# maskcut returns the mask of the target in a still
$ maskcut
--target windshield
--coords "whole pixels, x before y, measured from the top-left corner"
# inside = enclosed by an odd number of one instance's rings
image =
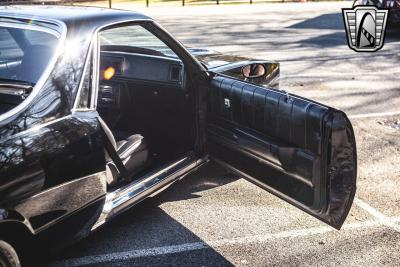
[[[132,52],[156,55],[171,57],[177,58],[176,54],[162,41],[157,37],[146,29],[139,25],[129,25],[131,26],[126,26],[114,28],[102,31],[100,35],[100,44],[103,51],[121,51]]]
[[[33,88],[45,71],[55,52],[58,41],[57,34],[43,27],[37,27],[30,25],[23,26],[10,23],[0,24],[0,115],[10,110],[21,103],[30,93]]]

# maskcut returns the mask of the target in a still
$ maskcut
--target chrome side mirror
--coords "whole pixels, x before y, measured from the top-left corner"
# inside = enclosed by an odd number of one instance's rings
[[[246,78],[258,78],[264,76],[266,73],[266,69],[264,65],[262,64],[256,63],[252,63],[254,64],[251,64],[243,66],[241,71],[243,76]]]

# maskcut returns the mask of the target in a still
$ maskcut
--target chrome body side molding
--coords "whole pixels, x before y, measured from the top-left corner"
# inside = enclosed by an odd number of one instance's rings
[[[206,162],[207,162],[207,158],[200,159],[192,154],[191,154],[182,158],[156,170],[140,178],[135,180],[131,183],[108,193],[106,199],[102,213],[95,225],[92,227],[92,231],[96,229],[117,215],[148,197],[160,192],[174,182],[180,179]]]

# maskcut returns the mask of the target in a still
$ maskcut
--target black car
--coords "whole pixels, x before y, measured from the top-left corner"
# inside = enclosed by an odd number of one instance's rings
[[[400,29],[400,0],[355,0],[353,3],[353,7],[360,5],[364,6],[367,5],[372,5],[381,8],[389,9],[389,14],[388,19],[389,29]]]
[[[338,110],[278,89],[279,63],[220,54],[206,49],[186,48],[150,18],[139,13],[117,10],[82,7],[30,6],[10,6],[0,8],[0,264],[7,266],[18,266],[18,255],[26,255],[39,245],[48,250],[79,240],[117,215],[212,160],[337,229],[341,227],[351,207],[356,189],[356,145],[352,126],[345,114]]]

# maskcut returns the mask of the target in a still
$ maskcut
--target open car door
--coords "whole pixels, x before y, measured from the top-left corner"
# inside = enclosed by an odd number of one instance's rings
[[[208,120],[207,129],[208,147],[211,157],[256,184],[335,228],[340,229],[352,204],[356,189],[357,162],[355,138],[351,123],[343,112],[306,99],[277,90],[262,87],[217,74],[212,78],[209,95]]]

